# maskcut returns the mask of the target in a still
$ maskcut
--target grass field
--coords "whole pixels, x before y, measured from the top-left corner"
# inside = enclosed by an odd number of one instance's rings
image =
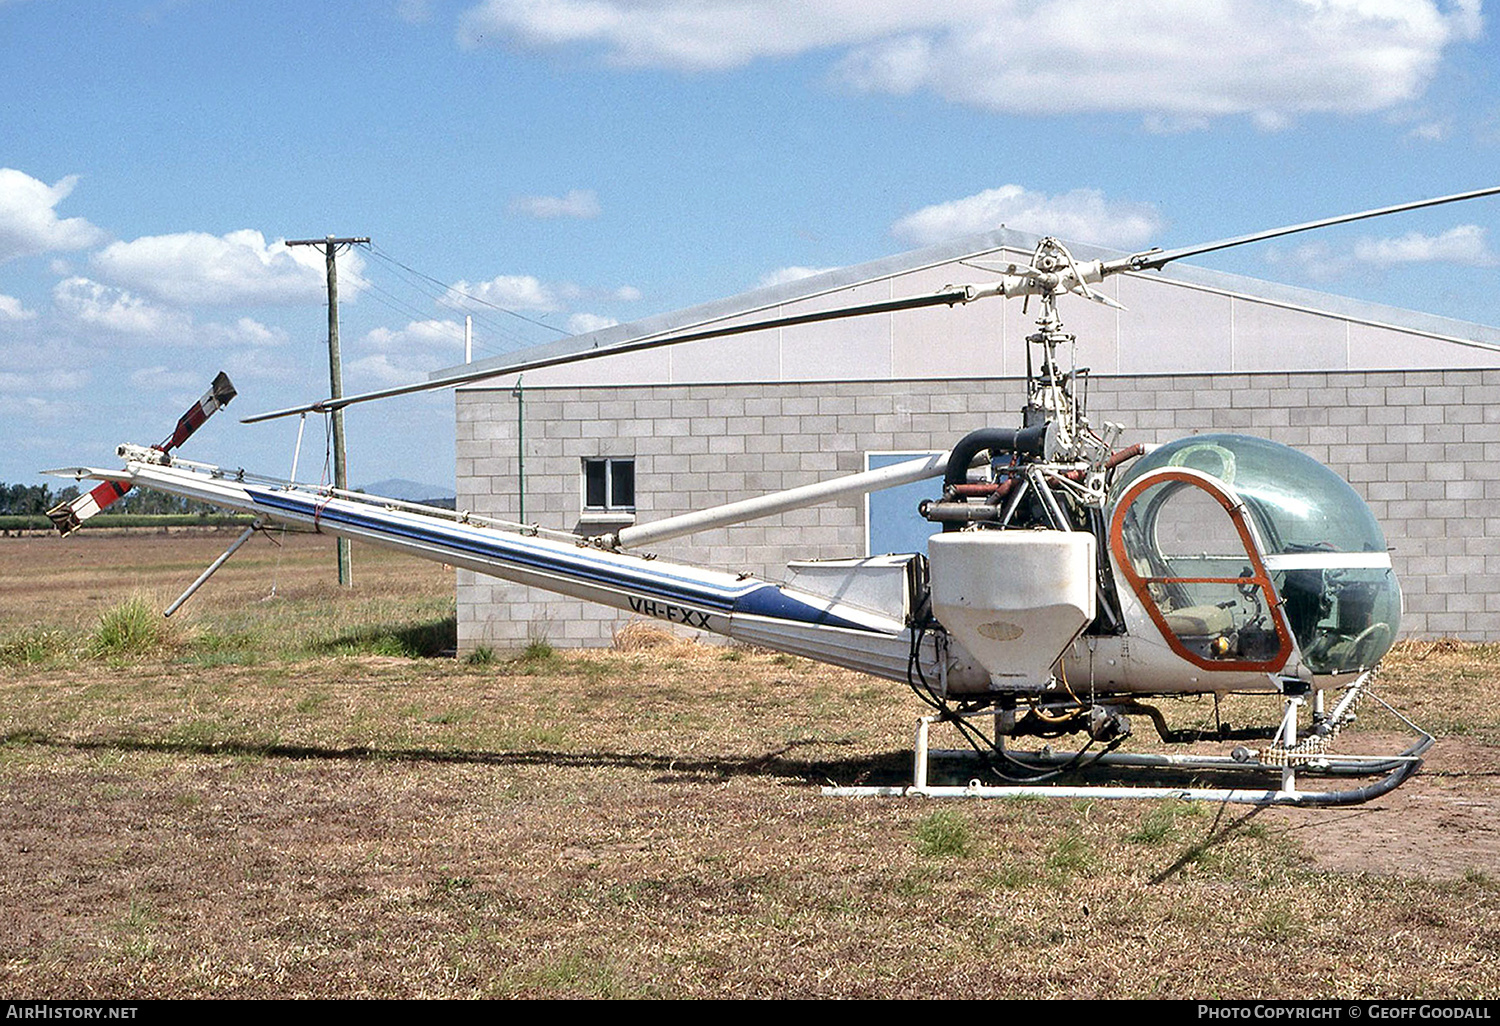
[[[769,652],[674,643],[621,651],[488,653],[467,661],[437,655],[454,643],[451,571],[356,546],[354,589],[336,588],[329,539],[291,535],[282,549],[256,538],[171,622],[158,613],[234,537],[233,532],[96,536],[0,539],[0,882],[7,900],[0,938],[0,990],[12,997],[1094,997],[1257,998],[1500,997],[1500,845],[1497,841],[1500,649],[1424,642],[1400,646],[1383,675],[1382,694],[1441,736],[1426,772],[1387,798],[1351,810],[1246,810],[1162,802],[853,800],[822,797],[819,784],[902,779],[918,704],[903,687]]]

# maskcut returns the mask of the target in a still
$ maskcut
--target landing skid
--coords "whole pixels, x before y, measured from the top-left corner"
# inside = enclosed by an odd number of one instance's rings
[[[1090,757],[1047,750],[1025,752],[1005,749],[1002,737],[995,748],[1013,770],[1033,773],[1038,777],[1102,769],[1157,776],[1260,775],[1277,777],[1277,787],[1234,787],[1068,784],[1026,782],[992,785],[975,778],[963,785],[936,785],[929,782],[929,760],[980,757],[974,750],[929,749],[929,729],[946,717],[934,714],[919,718],[914,745],[913,784],[906,787],[824,787],[824,796],[861,797],[1168,799],[1261,806],[1278,805],[1316,807],[1360,804],[1387,794],[1417,772],[1434,739],[1366,689],[1374,674],[1369,672],[1354,683],[1331,719],[1334,728],[1297,740],[1297,714],[1305,699],[1289,695],[1276,742],[1259,752],[1239,747],[1232,756],[1120,753],[1109,752]],[[1371,697],[1395,714],[1418,736],[1411,746],[1396,755],[1330,755],[1325,749],[1342,725],[1352,719],[1349,710],[1358,697]],[[1299,777],[1381,778],[1365,785],[1335,790],[1303,790]]]

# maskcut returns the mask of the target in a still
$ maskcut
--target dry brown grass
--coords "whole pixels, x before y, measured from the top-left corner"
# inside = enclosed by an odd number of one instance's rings
[[[320,538],[279,553],[257,541],[194,601],[190,635],[177,648],[124,661],[87,656],[69,641],[39,660],[9,660],[0,689],[0,876],[8,917],[0,936],[0,990],[30,997],[933,997],[1500,997],[1500,854],[1494,847],[1497,652],[1487,648],[1403,646],[1392,659],[1382,690],[1399,705],[1448,722],[1431,771],[1374,805],[1336,812],[1253,812],[1151,802],[834,800],[820,795],[819,783],[898,782],[906,776],[916,703],[901,687],[766,652],[637,641],[617,651],[500,656],[487,665],[381,653],[443,624],[453,581],[442,569],[356,549],[354,593],[332,587],[332,551]],[[0,615],[5,631],[85,637],[101,615],[140,587],[171,597],[230,539],[1,542]],[[32,596],[16,597],[55,562],[62,570]]]
[[[680,655],[692,651],[693,643],[658,623],[648,620],[636,619],[630,621],[614,633],[611,647],[618,652],[641,652],[657,650],[677,651]]]

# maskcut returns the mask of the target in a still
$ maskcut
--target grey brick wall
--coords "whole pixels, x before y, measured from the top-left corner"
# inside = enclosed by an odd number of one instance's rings
[[[1500,369],[1123,376],[1093,379],[1088,388],[1090,420],[1122,422],[1126,441],[1164,442],[1191,433],[1234,431],[1259,435],[1299,448],[1343,475],[1367,500],[1386,531],[1406,599],[1404,634],[1500,641],[1500,594],[1488,578],[1500,565],[1500,404]],[[525,507],[528,521],[563,530],[598,530],[581,520],[581,460],[589,456],[634,456],[637,470],[637,518],[642,522],[864,469],[864,453],[874,450],[943,450],[975,427],[1015,425],[1023,389],[1017,379],[539,388],[525,391]],[[681,539],[654,549],[661,556],[780,579],[788,559],[863,554],[863,502],[847,501]],[[515,646],[538,636],[560,645],[606,646],[627,618],[609,610],[462,572],[458,574],[459,648]],[[509,519],[518,516],[516,400],[506,391],[464,390],[457,395],[458,508]]]

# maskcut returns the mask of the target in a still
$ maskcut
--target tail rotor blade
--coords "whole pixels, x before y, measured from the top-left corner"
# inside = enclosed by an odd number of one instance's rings
[[[184,443],[213,413],[230,402],[237,393],[226,373],[221,370],[204,396],[183,414],[171,435],[156,447],[163,452],[168,452]]]
[[[46,513],[62,535],[67,535],[78,529],[84,521],[94,516],[125,495],[131,486],[127,480],[107,480],[90,491],[66,503],[61,503]],[[166,454],[183,443],[217,410],[231,401],[237,393],[226,373],[220,370],[205,394],[182,415],[172,433],[154,449],[161,454],[164,463]]]
[[[82,522],[99,513],[128,492],[131,486],[127,481],[104,481],[91,490],[66,503],[62,503],[47,511],[47,515],[62,536],[66,536],[79,528]]]

